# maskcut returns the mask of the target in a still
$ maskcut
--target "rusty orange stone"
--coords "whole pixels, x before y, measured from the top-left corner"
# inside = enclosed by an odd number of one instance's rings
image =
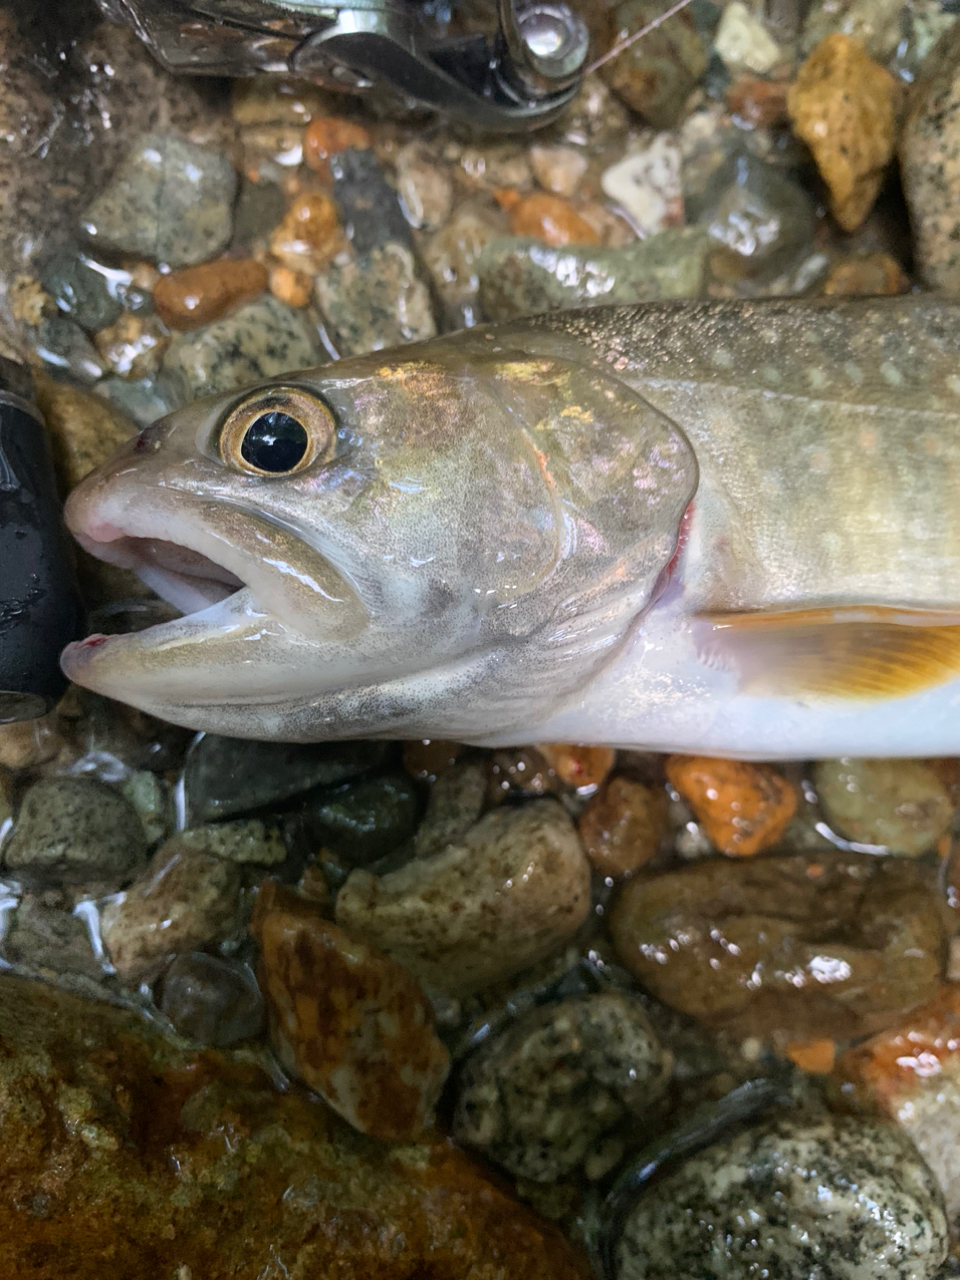
[[[537,749],[562,782],[567,786],[577,788],[600,787],[612,770],[616,760],[615,749],[607,747],[584,746],[573,744],[540,744]]]
[[[269,879],[261,888],[251,929],[260,942],[262,984],[270,1012],[271,1039],[282,1062],[359,1131],[384,1139],[413,1140],[432,1124],[433,1111],[449,1069],[449,1054],[434,1033],[432,1010],[416,981],[405,969],[323,917],[321,907]]]
[[[703,757],[672,755],[666,763],[667,779],[689,805],[708,836],[721,853],[731,856],[751,856],[774,846],[781,840],[796,812],[798,799],[795,789],[778,771],[769,766]]]
[[[612,779],[589,803],[580,820],[579,832],[587,855],[596,872],[614,879],[619,879],[640,869],[656,855],[667,827],[667,805],[665,792],[626,777],[619,776]]]
[[[268,273],[262,265],[252,260],[221,260],[175,271],[158,279],[153,290],[154,306],[159,317],[171,330],[186,331],[201,327],[260,296],[267,287]]]
[[[336,205],[330,197],[319,191],[298,195],[292,203],[284,219],[272,234],[270,245],[271,253],[284,265],[295,271],[313,275],[327,265],[344,244]]]
[[[829,1075],[833,1070],[836,1059],[836,1042],[831,1039],[814,1039],[789,1043],[786,1047],[786,1057],[798,1067],[807,1073],[819,1075]]]
[[[557,196],[542,192],[538,192],[506,205],[498,192],[498,199],[503,207],[508,208],[511,228],[514,235],[534,238],[552,246],[561,247],[568,244],[599,245],[603,240],[591,224],[579,214],[569,202]]]
[[[281,301],[293,307],[303,308],[309,305],[312,295],[312,279],[310,275],[283,265],[276,265],[270,270],[269,283],[271,293]]]
[[[787,83],[758,79],[740,79],[733,84],[727,92],[726,100],[727,110],[750,128],[784,125],[788,121],[787,98],[788,87]]]
[[[899,263],[888,253],[870,253],[844,259],[833,266],[823,286],[824,294],[830,296],[877,296],[901,294],[909,287],[909,282]]]
[[[304,158],[310,167],[325,177],[330,178],[329,162],[331,157],[349,149],[369,149],[372,144],[370,132],[361,125],[341,117],[321,116],[311,121],[304,134]]]

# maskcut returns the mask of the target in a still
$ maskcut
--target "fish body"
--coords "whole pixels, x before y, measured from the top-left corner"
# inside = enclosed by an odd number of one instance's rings
[[[486,744],[569,740],[762,758],[960,753],[960,303],[933,296],[896,299],[680,303],[562,313],[481,329],[330,365],[196,404],[149,428],[129,450],[83,483],[68,502],[68,522],[86,548],[137,571],[189,616],[133,636],[94,637],[65,651],[64,668],[73,679],[178,723],[240,736],[301,740],[355,736],[444,737]]]

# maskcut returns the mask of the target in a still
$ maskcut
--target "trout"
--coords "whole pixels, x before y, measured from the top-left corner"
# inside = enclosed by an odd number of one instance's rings
[[[241,737],[301,741],[354,737],[441,737],[484,745],[570,741],[753,758],[960,754],[960,303],[930,295],[883,299],[668,303],[551,314],[353,358],[197,402],[154,425],[72,492],[66,520],[82,546],[108,562],[133,569],[184,616],[135,634],[90,637],[65,649],[62,667],[73,681],[178,724]]]

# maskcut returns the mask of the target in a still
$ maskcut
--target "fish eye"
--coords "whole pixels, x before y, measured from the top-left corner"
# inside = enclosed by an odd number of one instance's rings
[[[221,458],[231,468],[253,475],[282,477],[300,472],[318,460],[329,460],[333,453],[336,437],[335,423],[329,408],[315,397],[297,388],[273,388],[245,400],[229,412],[220,429],[219,446]]]

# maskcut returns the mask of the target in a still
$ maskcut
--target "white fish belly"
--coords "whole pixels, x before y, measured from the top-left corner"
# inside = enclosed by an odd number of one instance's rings
[[[617,657],[583,691],[582,695],[540,725],[532,726],[524,742],[564,741],[759,760],[797,760],[846,756],[897,757],[960,755],[960,679],[906,697],[874,701],[792,696],[756,696],[740,691],[737,673],[708,665],[698,653],[689,616],[678,607],[654,608]],[[513,732],[508,741],[516,744],[523,735]]]

